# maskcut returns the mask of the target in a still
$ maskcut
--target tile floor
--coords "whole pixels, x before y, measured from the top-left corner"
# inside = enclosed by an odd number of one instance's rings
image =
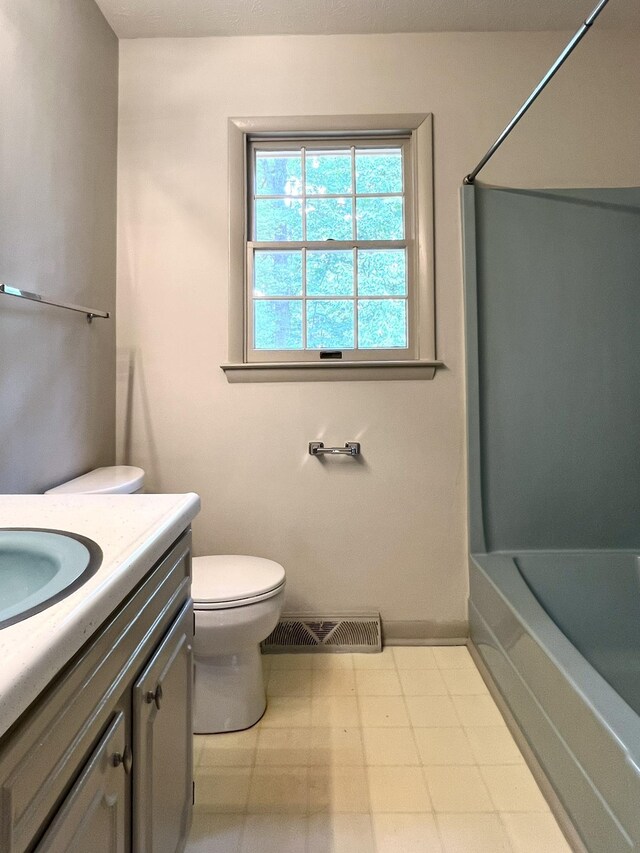
[[[263,657],[269,702],[265,716],[254,728],[240,733],[195,737],[196,801],[193,827],[186,853],[434,853],[568,853],[569,848],[465,647],[394,647],[373,655],[275,655]]]

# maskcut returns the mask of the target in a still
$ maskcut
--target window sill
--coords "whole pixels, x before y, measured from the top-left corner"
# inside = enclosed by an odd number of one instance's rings
[[[221,369],[225,372],[228,382],[234,383],[324,381],[420,380],[430,380],[434,378],[436,370],[444,368],[444,363],[439,361],[416,360],[412,361],[344,362],[297,362],[233,363],[221,365]]]

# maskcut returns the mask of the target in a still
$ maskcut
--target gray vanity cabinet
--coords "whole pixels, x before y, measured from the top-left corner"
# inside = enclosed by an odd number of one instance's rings
[[[133,690],[133,752],[136,758],[133,770],[133,832],[135,853],[175,853],[188,831],[193,792],[191,692],[189,688],[192,675],[193,662],[191,633],[193,622],[193,609],[187,605],[135,683]]]
[[[192,806],[192,667],[193,613],[190,595],[191,557],[191,531],[185,531],[139,584],[89,640],[0,741],[0,853],[180,853],[184,848],[190,825]]]
[[[114,756],[122,758],[125,754],[125,714],[118,712],[97,747],[36,850],[49,853],[67,853],[71,851],[91,851],[95,853],[125,853],[128,788],[125,769],[122,760],[114,761]]]

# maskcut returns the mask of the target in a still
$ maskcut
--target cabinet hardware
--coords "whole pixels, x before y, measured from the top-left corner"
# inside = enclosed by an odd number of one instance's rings
[[[147,691],[145,698],[147,703],[150,704],[155,702],[157,709],[160,710],[163,696],[163,692],[161,684],[158,684],[155,691]]]
[[[126,745],[122,754],[120,753],[115,753],[112,758],[113,767],[117,767],[122,764],[127,775],[131,772],[132,764],[132,752],[130,747]]]

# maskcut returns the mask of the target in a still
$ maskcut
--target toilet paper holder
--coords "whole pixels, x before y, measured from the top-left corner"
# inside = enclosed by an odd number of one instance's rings
[[[360,455],[361,449],[359,442],[348,442],[342,447],[325,447],[323,442],[319,441],[309,442],[309,454],[313,456],[328,455],[346,455],[354,457]]]

